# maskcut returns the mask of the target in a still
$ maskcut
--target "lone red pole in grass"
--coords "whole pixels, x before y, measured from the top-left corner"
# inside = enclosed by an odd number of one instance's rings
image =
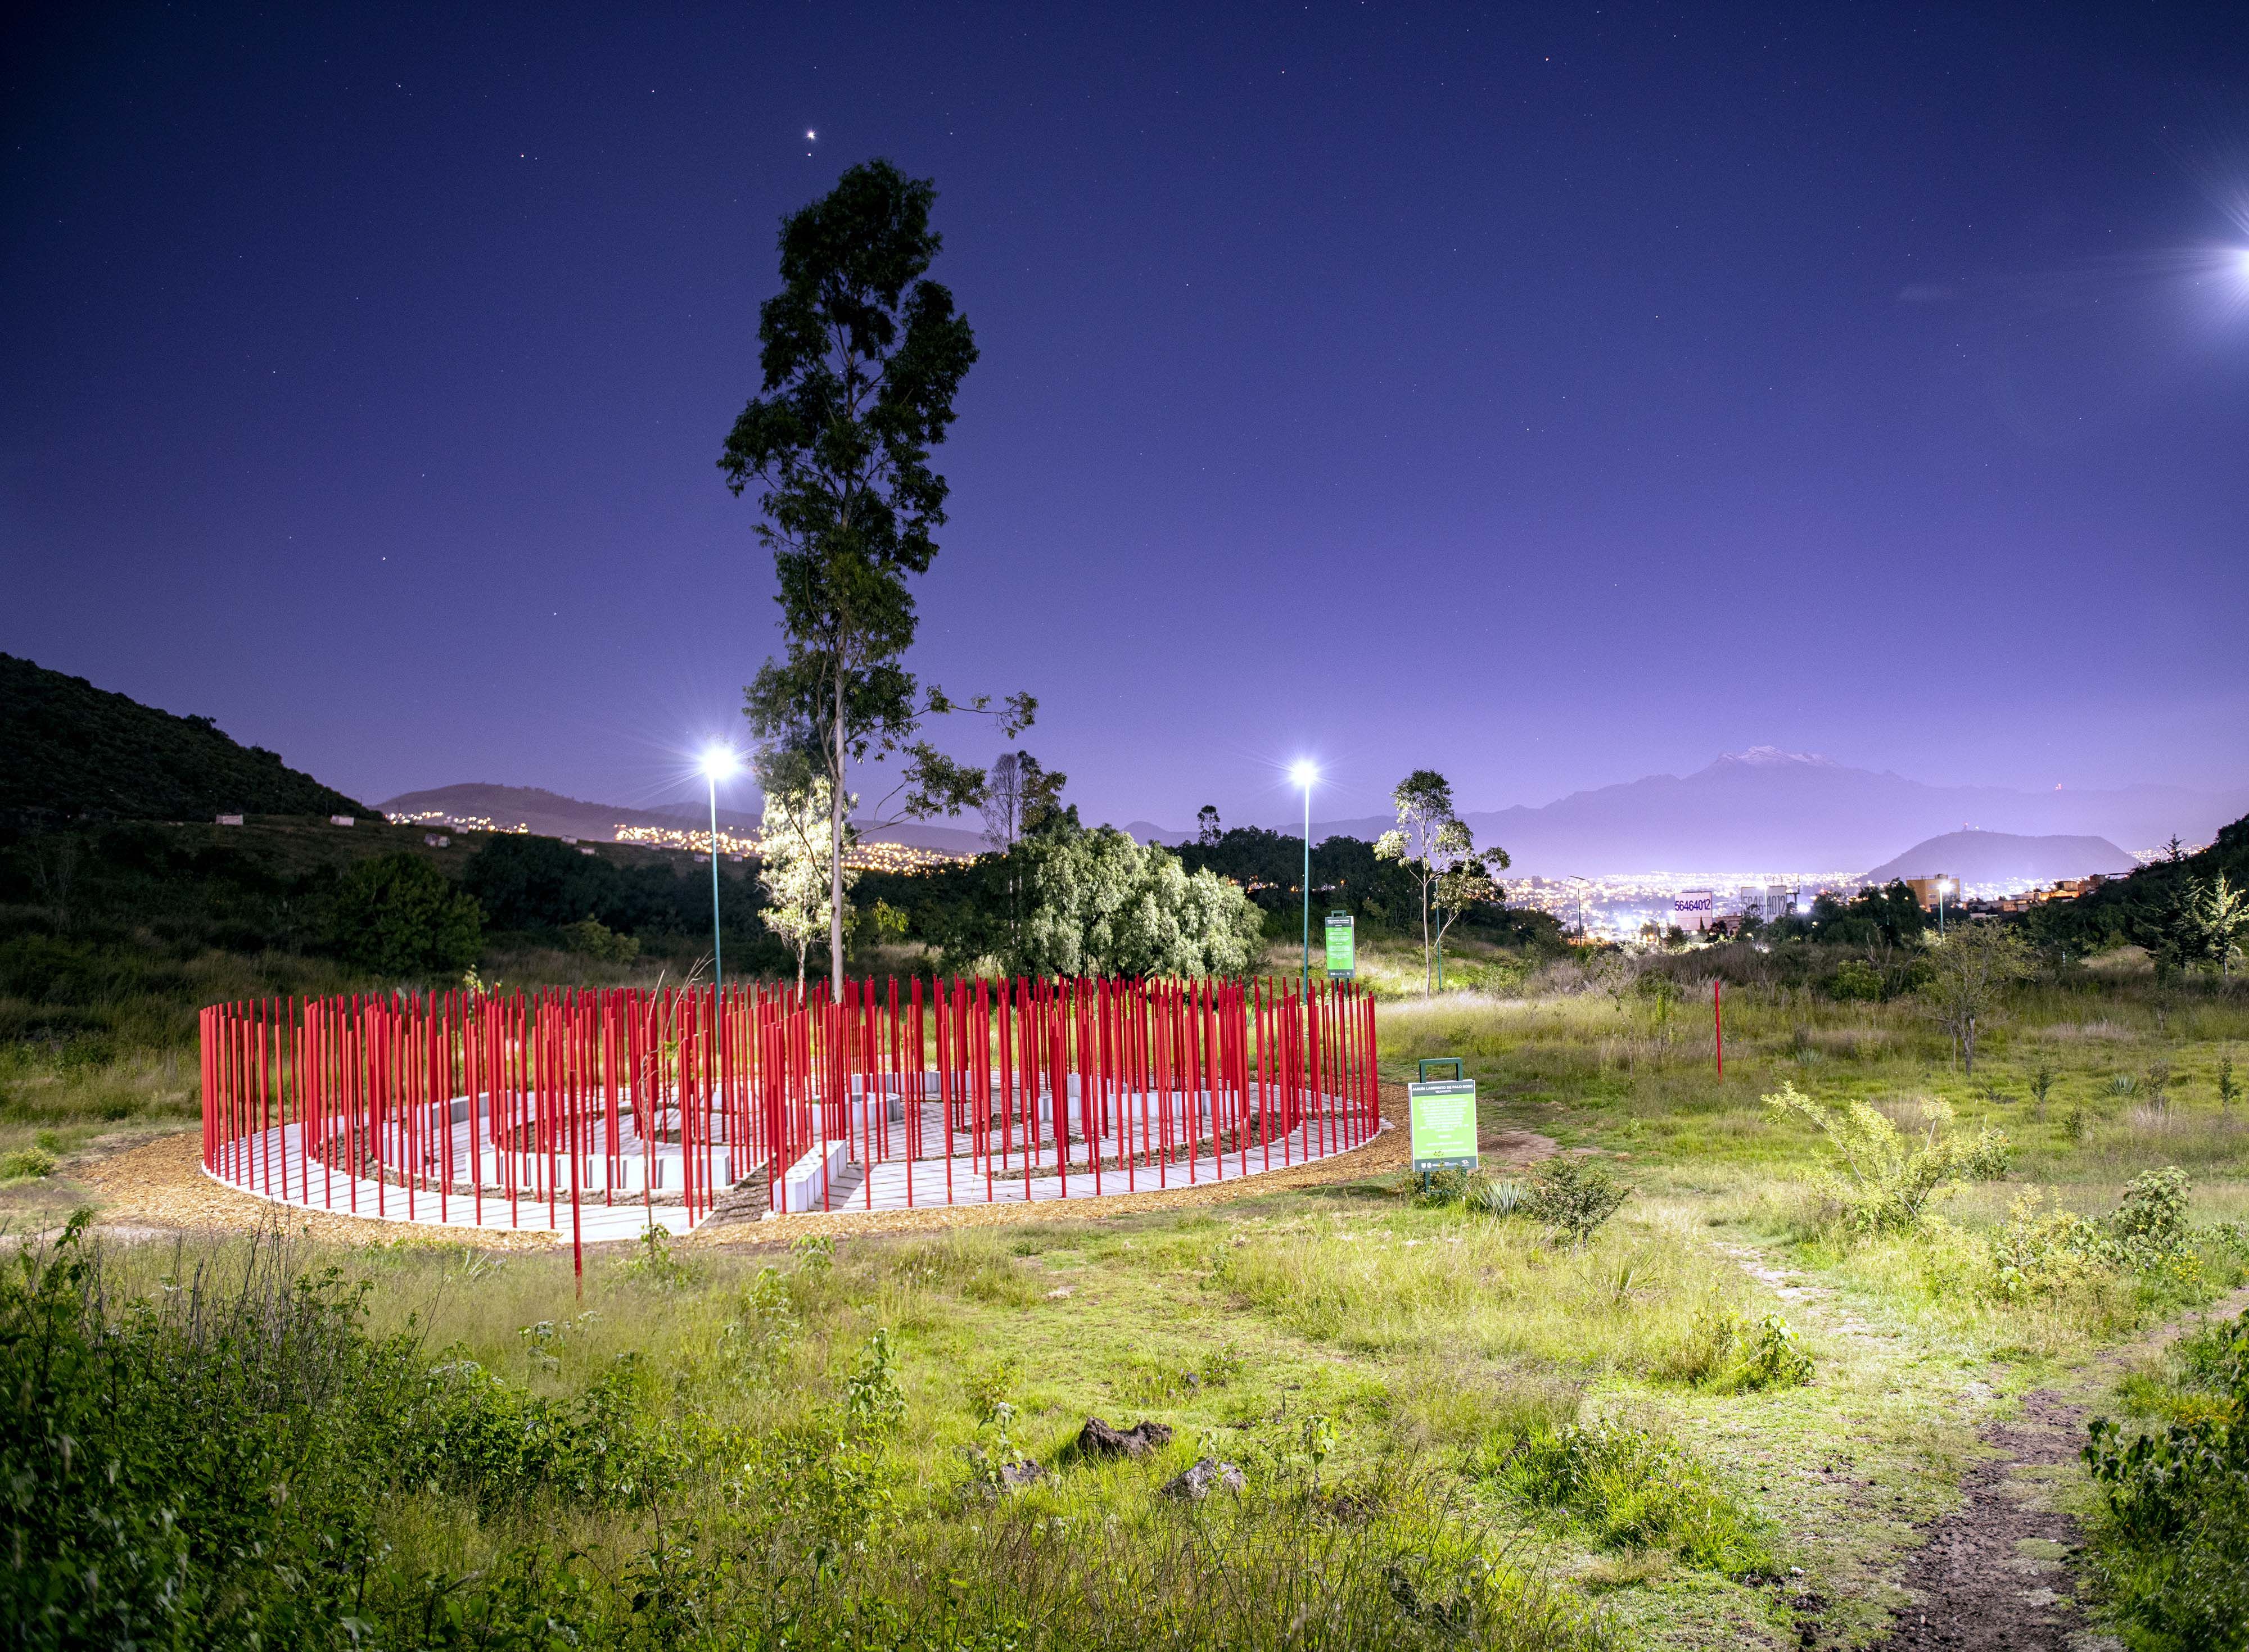
[[[1722,981],[1715,978],[1713,984],[1714,1001],[1714,1027],[1716,1078],[1722,1081],[1723,1070],[1722,1003]]]

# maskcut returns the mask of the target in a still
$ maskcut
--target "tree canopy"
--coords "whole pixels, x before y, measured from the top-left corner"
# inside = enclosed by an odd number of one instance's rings
[[[901,662],[918,630],[910,578],[929,571],[949,489],[929,459],[954,420],[953,398],[977,355],[972,330],[946,288],[926,276],[942,243],[929,222],[935,187],[879,159],[849,169],[829,195],[783,219],[780,240],[781,291],[760,308],[761,387],[735,422],[718,463],[735,494],[759,483],[760,540],[774,554],[785,653],[767,661],[746,692],[746,714],[760,741],[795,754],[805,773],[825,776],[829,800],[832,987],[840,992],[843,951],[843,840],[852,764],[903,753],[904,813],[925,818],[977,803],[984,778],[916,738],[923,716],[956,709],[939,689],[924,689]],[[1016,695],[999,715],[1008,735],[1029,723],[1035,702]]]
[[[927,880],[916,928],[939,946],[943,969],[1014,975],[1241,976],[1250,972],[1259,951],[1262,920],[1241,888],[1207,870],[1190,871],[1162,845],[1141,845],[1110,826],[1085,831],[1064,817],[1021,841],[1008,854],[990,856]],[[1010,898],[1021,902],[1011,920]]]

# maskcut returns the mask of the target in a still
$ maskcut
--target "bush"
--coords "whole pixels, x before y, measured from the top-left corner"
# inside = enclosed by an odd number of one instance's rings
[[[2189,1208],[2191,1182],[2184,1170],[2173,1166],[2142,1174],[2129,1183],[2106,1225],[2110,1235],[2122,1244],[2141,1255],[2155,1258],[2169,1258],[2184,1248],[2190,1234]]]
[[[1861,1100],[1832,1106],[1805,1096],[1785,1081],[1779,1091],[1762,1097],[1769,1111],[1777,1118],[1800,1117],[1821,1131],[1834,1162],[1821,1176],[1823,1187],[1844,1206],[1847,1224],[1867,1233],[1909,1230],[1919,1223],[1931,1199],[1948,1188],[1965,1181],[1993,1179],[2005,1172],[2012,1149],[2004,1133],[1989,1128],[1966,1141],[1946,1132],[1953,1115],[1949,1104],[1935,1100],[1924,1102],[1927,1128],[1918,1141],[1905,1135],[1890,1119]]]
[[[459,893],[436,866],[421,857],[399,853],[360,862],[343,877],[331,907],[330,938],[340,956],[358,967],[389,977],[457,977],[476,961],[482,946],[482,912],[475,899]]]
[[[2058,1296],[2094,1285],[2102,1278],[2122,1272],[2195,1276],[2200,1268],[2189,1246],[2193,1234],[2188,1218],[2191,1181],[2177,1166],[2143,1173],[2128,1184],[2115,1211],[2097,1221],[2060,1208],[2042,1210],[2043,1195],[2033,1188],[2011,1204],[2008,1221],[1991,1237],[1991,1279],[1993,1294],[2008,1300]]]
[[[638,956],[641,942],[636,937],[621,935],[590,916],[563,927],[561,932],[566,949],[607,962],[629,962]]]
[[[1680,1447],[1639,1429],[1605,1422],[1532,1435],[1519,1445],[1503,1470],[1506,1484],[1532,1504],[1567,1511],[1599,1547],[1669,1553],[1693,1564],[1737,1576],[1766,1573],[1773,1563],[1757,1520],[1713,1484],[1705,1468]]]
[[[1766,1313],[1753,1328],[1737,1311],[1718,1301],[1699,1309],[1686,1338],[1665,1361],[1662,1374],[1672,1379],[1720,1392],[1749,1392],[1805,1385],[1813,1376],[1814,1364],[1799,1335],[1777,1313]]]
[[[51,1176],[56,1169],[58,1162],[54,1154],[41,1147],[34,1145],[9,1151],[0,1155],[0,1182],[43,1178]]]
[[[1855,959],[1844,961],[1827,982],[1827,989],[1831,996],[1840,1000],[1875,1002],[1883,997],[1883,978],[1880,971],[1868,963]]]
[[[1581,1248],[1630,1195],[1633,1189],[1598,1161],[1565,1154],[1547,1162],[1534,1181],[1525,1206],[1530,1214],[1546,1223],[1575,1248]]]
[[[2220,1405],[2155,1435],[2128,1440],[2105,1417],[2094,1420],[2083,1456],[2104,1498],[2103,1517],[2097,1535],[2096,1564],[2122,1621],[2142,1632],[2135,1644],[2176,1649],[2238,1648],[2249,1637],[2249,1314],[2190,1340],[2181,1352],[2185,1383],[2214,1395]]]

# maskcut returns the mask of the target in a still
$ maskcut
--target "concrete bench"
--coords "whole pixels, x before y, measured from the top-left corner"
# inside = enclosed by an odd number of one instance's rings
[[[790,1167],[782,1178],[781,1208],[783,1212],[794,1213],[821,1210],[829,1189],[841,1178],[848,1158],[849,1144],[841,1140],[816,1145]]]

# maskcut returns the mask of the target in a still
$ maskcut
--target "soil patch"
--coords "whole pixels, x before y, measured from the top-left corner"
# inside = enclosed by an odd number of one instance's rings
[[[1998,1454],[1970,1470],[1963,1483],[1964,1504],[1931,1525],[1926,1543],[1909,1557],[1901,1581],[1912,1597],[1880,1646],[1887,1652],[1942,1648],[1961,1652],[2041,1652],[2081,1646],[2089,1631],[2064,1560],[2081,1540],[2075,1518],[2045,1505],[2052,1482],[2067,1473],[2083,1440],[2088,1409],[2043,1389],[2025,1397],[2018,1417],[1985,1427],[1979,1437]]]

